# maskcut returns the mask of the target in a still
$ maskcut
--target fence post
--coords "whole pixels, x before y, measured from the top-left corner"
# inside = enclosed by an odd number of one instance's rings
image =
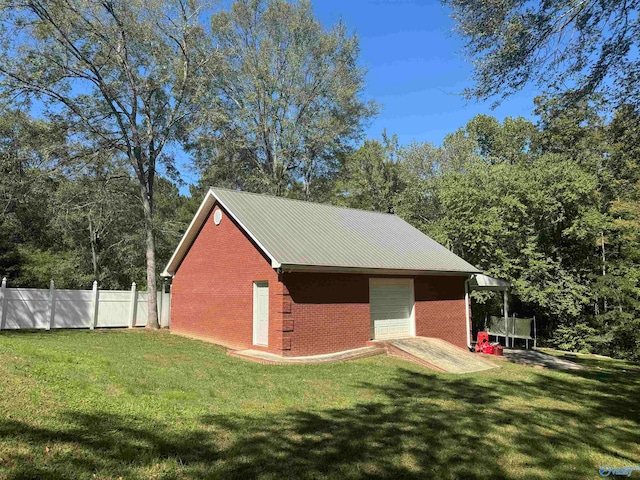
[[[4,329],[6,321],[8,304],[7,297],[7,279],[5,276],[2,280],[0,288],[0,330]]]
[[[97,280],[94,280],[93,285],[93,294],[92,299],[93,297],[92,310],[92,322],[90,328],[92,330],[96,328],[98,317],[99,299],[99,295],[98,284]]]
[[[50,280],[49,297],[49,321],[47,329],[48,330],[52,329],[54,324],[55,310],[55,289],[54,280],[52,279]]]
[[[132,282],[131,290],[130,307],[129,328],[133,328],[135,326],[137,299],[136,283]]]

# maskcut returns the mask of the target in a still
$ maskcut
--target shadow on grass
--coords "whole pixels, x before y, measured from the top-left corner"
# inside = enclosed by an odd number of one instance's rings
[[[362,401],[353,408],[287,412],[275,415],[207,415],[186,426],[150,422],[147,418],[103,413],[87,414],[68,411],[60,421],[61,428],[44,428],[10,420],[0,421],[0,440],[17,439],[41,453],[54,444],[62,446],[46,458],[33,458],[33,454],[12,453],[10,479],[106,476],[134,478],[154,475],[158,478],[311,478],[400,478],[413,479],[436,478],[510,478],[514,477],[595,478],[598,469],[587,458],[566,453],[584,451],[587,447],[598,454],[614,456],[628,462],[640,461],[615,452],[633,451],[640,439],[635,430],[617,429],[609,431],[593,427],[606,416],[639,422],[637,407],[631,408],[638,397],[616,398],[615,390],[602,392],[589,383],[579,387],[570,375],[552,376],[537,373],[527,381],[507,382],[497,378],[481,384],[468,377],[439,377],[435,375],[400,369],[396,381],[390,385],[361,385],[377,394],[376,401]],[[553,403],[528,406],[527,401],[542,396],[580,403],[574,406]],[[504,465],[501,459],[513,455],[518,458],[520,471]],[[497,427],[507,430],[500,435],[491,435]],[[504,408],[505,400],[513,400],[513,408]]]

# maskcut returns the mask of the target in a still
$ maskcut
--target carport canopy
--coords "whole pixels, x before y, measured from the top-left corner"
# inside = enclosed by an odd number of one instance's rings
[[[469,282],[469,286],[471,290],[485,291],[502,291],[506,293],[511,285],[508,281],[495,278],[482,274],[476,274],[471,277]]]
[[[503,291],[503,314],[506,326],[508,315],[508,290],[512,284],[508,281],[495,278],[482,274],[475,274],[468,280],[469,289],[479,291]],[[507,347],[508,345],[508,337],[507,339]]]

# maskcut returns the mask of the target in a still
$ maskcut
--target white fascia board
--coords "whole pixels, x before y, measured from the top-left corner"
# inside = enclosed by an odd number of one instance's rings
[[[163,277],[172,277],[181,262],[194,241],[211,210],[216,202],[229,214],[242,229],[258,246],[270,259],[272,268],[278,269],[281,265],[243,224],[238,218],[218,197],[212,189],[210,189],[203,200],[194,217],[161,275]]]
[[[416,276],[420,275],[435,276],[458,276],[469,277],[474,273],[455,270],[424,270],[402,269],[371,268],[369,267],[349,267],[339,266],[315,265],[283,264],[281,267],[283,271],[291,273],[296,272],[316,272],[320,273],[324,272],[339,273],[351,273],[400,276],[401,275],[407,275]]]

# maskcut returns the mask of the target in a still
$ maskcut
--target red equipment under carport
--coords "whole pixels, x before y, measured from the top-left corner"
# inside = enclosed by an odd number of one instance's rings
[[[478,353],[481,353],[502,356],[503,354],[503,347],[498,343],[491,344],[489,341],[489,335],[487,331],[478,332],[476,345],[474,350]]]

